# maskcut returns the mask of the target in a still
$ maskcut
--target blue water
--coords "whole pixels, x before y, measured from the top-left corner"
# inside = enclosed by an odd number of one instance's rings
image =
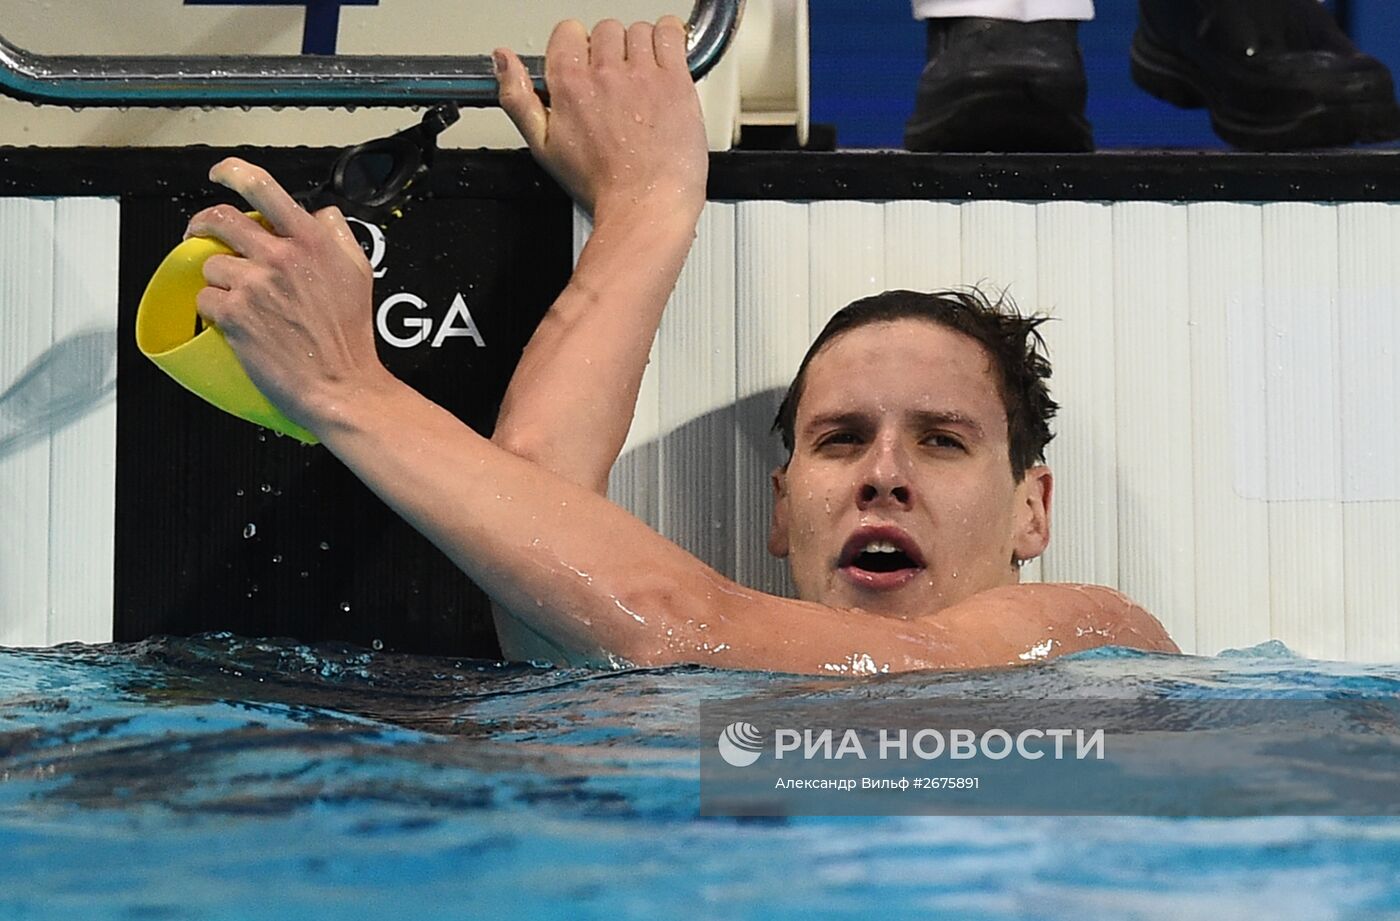
[[[215,636],[98,647],[0,651],[0,919],[286,919],[401,917],[649,918],[677,914],[705,918],[920,917],[974,919],[1357,919],[1400,918],[1400,819],[1274,817],[1247,819],[1054,818],[699,819],[698,703],[753,694],[841,697],[1400,697],[1400,668],[1309,662],[1273,644],[1217,658],[1167,657],[1104,650],[1033,668],[999,672],[906,675],[862,680],[777,676],[686,668],[608,672],[562,671]]]

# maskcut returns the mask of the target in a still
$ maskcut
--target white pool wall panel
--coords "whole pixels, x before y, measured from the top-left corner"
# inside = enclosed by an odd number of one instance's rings
[[[1196,649],[1194,611],[1195,594],[1191,392],[1192,388],[1189,348],[1187,213],[1185,205],[1145,202],[1126,202],[1113,205],[1115,338],[1112,347],[1117,385],[1116,430],[1118,475],[1119,587],[1155,613],[1182,647]],[[1092,329],[1079,334],[1095,339]],[[1078,541],[1082,535],[1060,535]]]
[[[1235,413],[1236,394],[1259,388],[1264,375],[1264,301],[1261,208],[1212,202],[1188,205],[1190,363],[1194,370],[1192,394],[1192,467],[1197,473],[1215,468],[1219,475],[1193,477],[1195,534],[1194,563],[1196,575],[1195,616],[1197,648],[1214,650],[1247,646],[1273,634],[1270,621],[1269,520],[1266,503],[1246,498],[1234,486],[1240,444],[1263,446],[1267,439],[1264,413]]]
[[[952,287],[962,283],[961,205],[950,202],[926,201],[891,201],[883,204],[885,256],[885,283],[889,289],[930,290]]]
[[[732,516],[738,556],[734,574],[740,582],[761,590],[783,594],[793,592],[785,563],[765,552],[773,507],[770,474],[786,460],[780,440],[769,432],[787,386],[809,344],[811,247],[808,204],[780,201],[747,201],[736,204],[735,271],[737,429],[730,444],[736,457]]]
[[[1052,546],[1027,579],[1105,583],[1126,590],[1160,617],[1185,651],[1208,655],[1277,638],[1304,656],[1372,661],[1400,660],[1400,569],[1385,558],[1400,526],[1400,378],[1395,357],[1400,309],[1400,206],[1388,204],[1086,202],[712,202],[735,212],[733,297],[724,292],[722,270],[701,269],[711,287],[680,286],[659,341],[684,342],[700,334],[671,327],[733,308],[735,410],[731,432],[716,420],[713,442],[672,440],[692,419],[664,416],[662,445],[703,455],[733,449],[733,576],[765,590],[788,590],[781,568],[765,551],[770,502],[767,473],[781,458],[776,438],[761,442],[778,400],[820,323],[846,301],[890,287],[932,289],[979,281],[1057,319],[1043,328],[1056,367],[1051,390],[1062,406],[1048,454],[1056,482]],[[672,461],[654,482],[662,521],[678,522],[693,505],[691,468]],[[707,374],[662,348],[648,374],[667,381],[667,362],[680,360],[699,389],[720,393],[723,368]],[[700,260],[725,258],[703,232],[686,277]],[[883,264],[871,254],[873,240],[883,241]],[[685,545],[679,523],[662,530]],[[706,488],[725,490],[723,477],[711,477]]]
[[[1053,319],[1039,327],[1055,364],[1050,389],[1060,408],[1051,429],[1057,433],[1048,450],[1053,463],[1052,540],[1043,558],[1042,576],[1047,582],[1076,579],[1097,584],[1119,584],[1117,499],[1116,402],[1112,356],[1114,343],[1112,209],[1102,203],[1050,202],[1037,205],[1037,271],[1038,307]],[[1079,540],[1065,540],[1067,534],[1079,535]]]
[[[106,641],[112,636],[114,519],[117,202],[94,199],[6,199],[0,199],[0,618],[0,646],[38,646],[73,640]],[[76,362],[99,361],[98,378],[111,370],[113,386],[90,402],[61,388],[75,383]],[[53,416],[50,411],[58,404],[78,406],[70,413]]]
[[[0,645],[41,645],[46,641],[48,601],[50,445],[48,439],[27,439],[23,436],[25,408],[12,398],[3,409],[10,448],[0,458],[0,581],[6,615],[0,626]],[[54,206],[49,200],[8,200],[0,210],[0,253],[5,265],[0,275],[0,303],[6,306],[0,318],[0,383],[8,393],[28,368],[44,354],[52,343],[52,266]]]
[[[1400,533],[1400,487],[1395,478],[1400,449],[1400,324],[1396,292],[1400,290],[1400,208],[1370,202],[1339,206],[1339,312],[1342,424],[1343,496],[1351,500],[1343,504],[1344,592],[1348,611],[1391,611],[1388,617],[1348,617],[1345,623],[1345,651],[1348,659],[1369,659],[1386,650],[1400,650],[1400,568],[1395,559],[1395,539]]]
[[[855,300],[887,289],[885,258],[885,220],[883,203],[861,201],[819,201],[810,205],[810,298],[808,324],[808,344],[838,310]]]
[[[55,201],[55,237],[65,244],[54,247],[54,343],[71,342],[86,372],[83,385],[94,388],[95,405],[51,434],[50,484],[49,612],[45,644],[111,639],[115,540],[116,361],[119,204],[113,200],[72,198]]]
[[[1333,612],[1344,597],[1340,456],[1338,283],[1337,208],[1311,203],[1272,203],[1263,206],[1264,301],[1266,316],[1264,348],[1267,433],[1265,487],[1269,498],[1273,629],[1276,634],[1292,636],[1315,656],[1338,659],[1345,655],[1345,624]]]

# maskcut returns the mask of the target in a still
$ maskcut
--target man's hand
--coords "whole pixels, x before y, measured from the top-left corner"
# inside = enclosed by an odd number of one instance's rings
[[[312,215],[305,211],[264,169],[232,157],[212,167],[210,178],[238,193],[262,215],[262,224],[228,204],[202,210],[191,219],[185,236],[213,237],[227,244],[236,254],[212,256],[202,268],[207,286],[197,297],[198,312],[222,331],[257,387],[290,418],[317,434],[345,402],[389,377],[377,355],[371,326],[366,320],[372,298],[372,269],[338,208],[327,208]]]
[[[696,92],[687,67],[685,27],[678,18],[668,15],[654,25],[639,22],[626,29],[616,20],[601,21],[590,36],[583,25],[574,19],[560,23],[551,34],[546,53],[546,78],[551,104],[547,109],[536,94],[521,59],[506,48],[495,51],[501,106],[517,126],[537,159],[583,208],[598,217],[652,199],[669,207],[690,206],[696,213],[703,204],[708,161],[706,140]]]

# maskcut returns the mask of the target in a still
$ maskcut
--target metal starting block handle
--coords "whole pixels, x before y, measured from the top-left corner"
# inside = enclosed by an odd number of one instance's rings
[[[292,106],[414,106],[445,102],[486,108],[497,105],[497,87],[490,55],[401,57],[336,55],[260,56],[149,56],[39,55],[24,50],[0,37],[0,92],[31,102],[75,107]],[[697,0],[688,21],[687,59],[692,77],[698,80],[716,64],[736,33],[745,0]],[[522,58],[537,88],[544,88],[544,59],[540,55]]]

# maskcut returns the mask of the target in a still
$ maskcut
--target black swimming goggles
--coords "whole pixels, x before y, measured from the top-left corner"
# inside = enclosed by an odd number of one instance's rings
[[[458,106],[452,103],[444,103],[432,107],[424,114],[420,123],[390,136],[379,138],[345,149],[337,156],[328,179],[318,187],[292,196],[310,212],[334,205],[347,216],[380,225],[387,224],[390,218],[399,217],[412,195],[412,186],[430,170],[437,150],[436,137],[459,118]]]

